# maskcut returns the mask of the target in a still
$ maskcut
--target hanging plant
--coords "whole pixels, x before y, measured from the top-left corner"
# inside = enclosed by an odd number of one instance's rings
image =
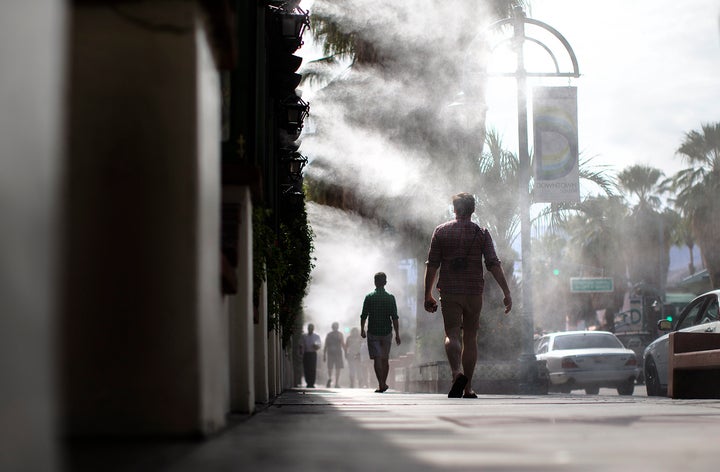
[[[263,283],[267,284],[268,327],[275,330],[281,330],[283,346],[287,345],[295,329],[295,322],[302,309],[302,304],[314,265],[312,255],[313,249],[313,234],[308,222],[304,204],[294,212],[282,214],[277,233],[272,227],[272,211],[264,208],[255,208],[253,215],[253,241],[254,307],[259,307],[259,292]]]

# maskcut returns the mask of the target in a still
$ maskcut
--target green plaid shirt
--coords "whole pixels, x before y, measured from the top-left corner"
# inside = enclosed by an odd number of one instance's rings
[[[376,336],[385,336],[392,333],[392,319],[398,319],[395,297],[383,288],[376,288],[376,290],[366,295],[363,305],[361,317],[361,325],[364,325],[365,320],[368,319],[367,333]]]

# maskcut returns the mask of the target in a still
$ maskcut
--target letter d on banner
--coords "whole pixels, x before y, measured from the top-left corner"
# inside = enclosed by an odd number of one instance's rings
[[[535,202],[547,202],[551,203],[580,202],[579,185],[577,108],[577,87],[535,87],[533,91],[533,122],[535,171],[533,192]]]

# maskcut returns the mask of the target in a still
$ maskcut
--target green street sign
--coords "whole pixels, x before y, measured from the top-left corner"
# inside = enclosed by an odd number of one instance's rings
[[[571,292],[576,293],[614,292],[613,278],[605,277],[576,277],[570,279],[570,286]]]

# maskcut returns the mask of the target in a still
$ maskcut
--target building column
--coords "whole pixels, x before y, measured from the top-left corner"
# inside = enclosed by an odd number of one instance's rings
[[[259,305],[257,308],[257,321],[254,326],[254,337],[255,341],[254,352],[255,392],[255,398],[258,403],[266,403],[270,400],[269,391],[269,375],[268,336],[267,284],[263,284],[260,290],[259,297]]]
[[[54,336],[57,323],[57,254],[59,243],[60,180],[64,172],[62,133],[62,110],[64,93],[66,2],[55,0],[8,0],[0,3],[0,141],[0,314],[0,435],[0,471],[49,471],[59,469],[56,448],[56,401]]]
[[[62,285],[62,408],[63,432],[68,435],[189,435],[210,433],[222,427],[229,407],[227,320],[221,305],[220,270],[220,81],[203,22],[204,13],[195,2],[169,0],[160,2],[82,2],[74,5],[70,38],[68,156]]]
[[[269,392],[271,397],[277,396],[278,392],[278,377],[279,373],[278,352],[278,333],[274,330],[269,333],[268,346],[269,370],[268,374],[269,382]]]
[[[237,278],[238,285],[236,295],[230,297],[231,389],[231,410],[240,413],[252,413],[255,408],[255,366],[254,362],[255,346],[255,334],[253,324],[253,263],[252,240],[252,207],[250,189],[244,186],[224,187],[223,201],[239,204],[239,212]]]

